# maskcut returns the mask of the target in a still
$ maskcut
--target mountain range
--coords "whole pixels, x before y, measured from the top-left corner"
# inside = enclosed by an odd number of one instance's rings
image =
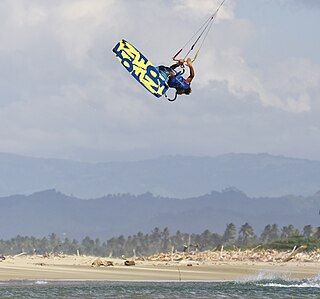
[[[60,159],[49,159],[28,157],[4,153],[0,153],[0,196],[7,196],[15,194],[31,194],[38,191],[50,189],[56,189],[63,193],[81,198],[96,198],[111,194],[123,194],[128,193],[136,195],[148,192],[158,196],[165,196],[177,198],[189,198],[209,193],[213,190],[221,190],[231,187],[243,190],[250,196],[281,196],[289,194],[308,196],[320,190],[320,161],[291,158],[266,154],[228,154],[212,157],[167,156],[151,159],[138,161],[95,163],[80,162]]]
[[[18,235],[39,237],[46,236],[53,232],[62,238],[66,237],[79,239],[89,235],[91,238],[98,237],[105,240],[115,236],[135,234],[139,232],[148,233],[155,227],[163,228],[168,227],[170,231],[174,233],[178,230],[190,233],[200,233],[207,229],[212,232],[223,233],[228,223],[234,223],[238,229],[247,222],[254,228],[256,233],[260,233],[266,225],[276,223],[280,227],[292,224],[301,230],[305,225],[319,226],[320,191],[310,197],[295,196],[250,198],[241,191],[234,189],[228,189],[221,192],[213,192],[197,197],[181,199],[153,196],[150,192],[136,196],[128,194],[110,195],[100,198],[87,200],[65,195],[55,190],[48,190],[28,195],[17,195],[0,198],[1,216],[0,220],[1,234],[0,239],[7,239]]]

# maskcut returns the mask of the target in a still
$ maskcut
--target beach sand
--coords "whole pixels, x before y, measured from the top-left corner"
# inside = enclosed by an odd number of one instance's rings
[[[206,280],[211,281],[252,279],[256,277],[261,277],[272,278],[277,277],[291,279],[307,279],[315,277],[320,274],[320,263],[308,262],[304,263],[292,261],[285,263],[249,262],[196,262],[190,261],[168,262],[159,261],[155,262],[147,261],[136,261],[135,266],[125,266],[123,259],[105,259],[113,262],[115,266],[92,267],[92,262],[96,260],[96,257],[81,256],[58,256],[53,257],[31,256],[19,256],[17,257],[7,257],[6,260],[0,262],[0,281],[19,280],[96,280],[123,281],[127,280],[134,281],[162,280],[171,281],[202,281]]]

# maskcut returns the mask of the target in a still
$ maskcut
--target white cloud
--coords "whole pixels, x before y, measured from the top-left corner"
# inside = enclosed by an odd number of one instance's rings
[[[112,9],[115,5],[116,2],[111,0],[108,1],[96,0],[89,1],[85,0],[80,1],[75,1],[61,2],[54,15],[55,21],[54,35],[55,33],[57,40],[64,48],[67,58],[75,65],[81,67],[89,54],[90,50],[93,50],[96,44],[96,40],[101,36],[108,34],[109,26],[116,20],[112,14]]]
[[[286,61],[276,62],[267,66],[256,68],[249,65],[244,58],[247,45],[253,45],[257,33],[249,22],[244,20],[235,20],[230,24],[221,28],[219,33],[215,32],[215,36],[206,46],[206,51],[202,53],[202,60],[197,64],[201,79],[201,85],[203,88],[213,80],[222,81],[226,81],[231,93],[237,96],[243,96],[255,93],[264,106],[277,108],[289,112],[298,113],[305,112],[310,110],[310,91],[315,88],[320,88],[320,66],[305,58],[293,57],[289,57]],[[218,36],[223,32],[224,38]]]
[[[320,86],[320,66],[304,58],[289,57],[287,60],[274,64],[268,68],[265,69],[265,79],[267,86],[275,92],[280,93],[281,91],[290,92],[294,94],[302,93],[309,89],[315,88]]]
[[[174,9],[179,13],[183,14],[183,17],[187,17],[188,19],[196,17],[198,19],[204,19],[205,16],[210,16],[216,12],[223,0],[203,0],[199,1],[195,0],[174,0]],[[234,1],[230,0],[224,3],[219,10],[218,14],[216,18],[216,23],[223,19],[229,19],[233,18],[233,11],[232,7]]]

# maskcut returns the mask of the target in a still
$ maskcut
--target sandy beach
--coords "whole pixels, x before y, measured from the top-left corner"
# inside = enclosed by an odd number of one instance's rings
[[[136,261],[134,266],[128,266],[124,265],[124,260],[120,259],[100,259],[112,262],[114,266],[107,266],[93,267],[92,263],[98,259],[96,257],[80,256],[53,256],[49,257],[37,256],[28,256],[25,255],[16,257],[6,257],[6,259],[0,262],[0,281],[19,280],[98,280],[119,281],[128,280],[137,281],[160,280],[185,281],[192,280],[197,281],[210,280],[208,281],[250,279],[256,277],[278,277],[292,279],[306,279],[315,277],[320,274],[320,262],[302,262],[292,261],[285,263],[251,262],[229,261],[223,262],[173,261],[169,262],[161,261]]]

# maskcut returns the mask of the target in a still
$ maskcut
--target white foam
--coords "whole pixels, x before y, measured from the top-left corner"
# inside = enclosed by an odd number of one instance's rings
[[[285,288],[320,288],[320,284],[318,283],[313,284],[308,282],[302,283],[297,282],[297,284],[288,284],[274,283],[260,284],[256,284],[259,286],[268,287]]]
[[[36,281],[35,284],[42,285],[49,283],[47,281],[39,280],[40,281]]]
[[[256,282],[268,280],[281,280],[290,281],[290,280],[287,275],[282,273],[266,272],[260,272],[255,275],[251,277],[245,278],[237,281],[237,283],[241,283]]]
[[[287,288],[320,288],[320,275],[317,276],[311,279],[297,280],[284,280],[289,283],[273,282],[263,284],[259,284],[257,285],[270,287]]]
[[[241,280],[237,281],[237,283],[253,283],[259,286],[265,287],[286,288],[320,288],[320,274],[315,277],[310,279],[296,280],[290,278],[285,274],[276,273],[268,272],[258,272],[255,276],[251,277]]]

